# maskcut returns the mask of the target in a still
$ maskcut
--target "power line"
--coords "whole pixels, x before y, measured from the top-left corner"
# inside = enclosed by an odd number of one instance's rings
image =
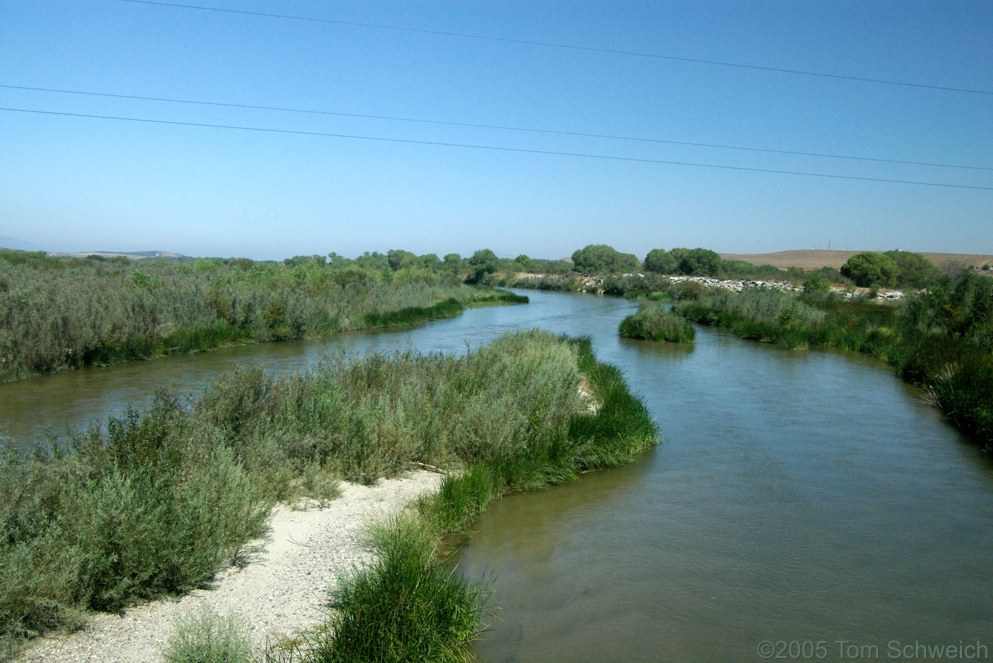
[[[69,117],[189,127],[193,127],[333,138],[432,146],[583,158],[616,161],[704,168],[835,179],[962,189],[993,191],[993,187],[871,177],[784,170],[631,157],[588,153],[582,153],[488,145],[446,142],[309,131],[166,120],[51,111],[18,108],[0,107],[0,111]]]
[[[522,132],[649,143],[685,146],[833,159],[982,171],[993,171],[993,167],[988,167],[859,156],[764,148],[630,136],[486,124],[380,115],[362,114],[322,110],[207,101],[62,89],[0,84],[0,88],[121,99],[268,111],[394,121],[472,128]]]
[[[615,49],[468,33],[333,19],[211,7],[154,0],[119,0],[134,4],[151,5],[203,11],[337,25],[471,39],[616,55],[663,60],[812,77],[952,92],[993,96],[993,91],[848,75],[812,71],[660,54],[619,49]]]

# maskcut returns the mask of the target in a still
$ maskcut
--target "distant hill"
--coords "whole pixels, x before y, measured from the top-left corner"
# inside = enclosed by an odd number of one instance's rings
[[[49,255],[74,257],[83,258],[94,255],[106,258],[117,257],[124,257],[135,260],[154,258],[184,259],[189,258],[183,254],[167,251],[142,251],[126,252],[104,251],[87,251],[83,252],[49,252]]]
[[[779,252],[756,254],[738,254],[722,253],[720,257],[730,260],[738,260],[757,265],[767,264],[782,268],[797,267],[810,270],[826,267],[840,268],[853,255],[860,251],[820,250],[792,250]],[[993,264],[993,255],[938,253],[920,252],[924,257],[939,267],[949,262],[967,264],[979,269],[985,264]]]
[[[40,250],[40,247],[36,246],[13,237],[5,236],[0,236],[0,248],[15,250],[30,251]]]

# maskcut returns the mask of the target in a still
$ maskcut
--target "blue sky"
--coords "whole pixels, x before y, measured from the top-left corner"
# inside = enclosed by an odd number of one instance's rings
[[[494,2],[187,0],[186,4],[321,19],[308,21],[111,0],[0,0],[0,87],[2,108],[245,127],[307,133],[265,132],[0,111],[0,234],[49,250],[169,250],[189,254],[277,259],[302,254],[353,254],[395,248],[442,254],[490,248],[502,256],[562,257],[589,243],[606,243],[643,257],[649,249],[697,246],[733,253],[819,248],[993,253],[993,4],[988,2],[874,1]],[[378,116],[979,167],[986,170],[911,165],[362,117]],[[976,90],[986,94],[810,76],[602,51],[658,55]],[[15,89],[11,86],[321,111],[342,115],[282,112]],[[661,161],[985,187],[976,190],[677,165]],[[514,151],[508,149],[620,157],[609,159]],[[523,42],[555,43],[603,50],[568,49]],[[506,148],[500,150],[424,144],[443,143]]]

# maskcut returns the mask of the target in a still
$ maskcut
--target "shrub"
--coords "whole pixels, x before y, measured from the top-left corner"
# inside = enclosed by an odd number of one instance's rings
[[[684,318],[666,309],[661,305],[656,303],[649,303],[641,306],[636,313],[625,318],[619,325],[619,332],[621,337],[680,343],[688,343],[694,341],[695,333],[691,323]]]
[[[244,622],[234,616],[221,616],[206,607],[199,611],[188,614],[178,619],[173,631],[162,653],[164,663],[250,663],[255,660],[249,628]]]
[[[883,286],[895,286],[900,273],[900,269],[897,263],[891,256],[875,252],[864,252],[852,255],[841,268],[841,274],[850,279],[858,286],[862,287]]]

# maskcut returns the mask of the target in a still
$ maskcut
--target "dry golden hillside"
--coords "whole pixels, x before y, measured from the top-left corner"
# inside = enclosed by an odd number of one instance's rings
[[[757,265],[767,264],[782,268],[799,267],[806,269],[817,269],[825,266],[839,268],[853,255],[859,251],[823,250],[793,250],[769,253],[755,254],[738,254],[724,253],[720,254],[723,259],[738,260]],[[938,253],[922,253],[923,256],[939,267],[949,262],[969,264],[979,268],[986,264],[993,264],[993,255]]]

